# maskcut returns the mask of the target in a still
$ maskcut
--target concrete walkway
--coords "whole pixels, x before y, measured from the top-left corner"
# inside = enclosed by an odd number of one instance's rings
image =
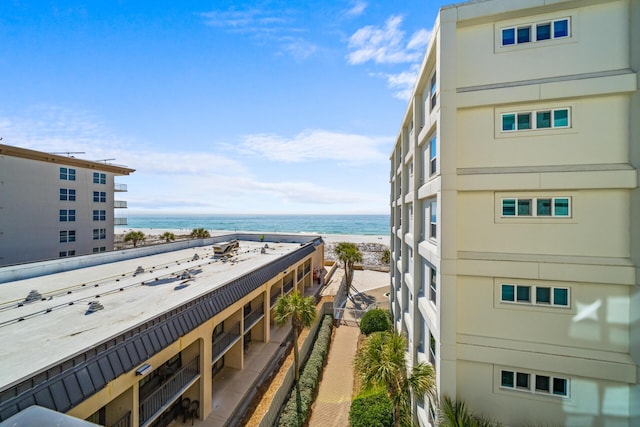
[[[348,418],[352,395],[354,371],[353,366],[353,360],[356,352],[358,337],[360,333],[359,328],[341,325],[335,329],[334,335],[328,356],[327,362],[319,388],[318,395],[312,408],[312,413],[309,423],[309,427],[343,427],[349,425]]]

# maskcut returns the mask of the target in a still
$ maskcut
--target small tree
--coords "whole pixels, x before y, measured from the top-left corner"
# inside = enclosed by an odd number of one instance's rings
[[[206,238],[210,237],[210,235],[209,231],[203,228],[194,228],[191,233],[190,237],[193,238]]]
[[[294,366],[294,371],[295,382],[297,383],[299,379],[299,363],[298,336],[303,329],[311,326],[316,317],[316,308],[312,297],[303,297],[297,290],[287,295],[282,296],[276,301],[274,319],[277,325],[283,326],[290,318],[293,330]]]
[[[161,236],[161,238],[165,240],[166,243],[168,243],[171,241],[175,241],[175,237],[174,233],[170,232],[166,231],[168,232],[164,232]]]
[[[356,262],[362,262],[363,258],[362,254],[356,244],[347,242],[342,242],[337,244],[334,250],[338,258],[343,264],[345,272],[345,277],[347,289],[347,294],[348,294],[352,284],[353,278],[354,266]]]
[[[389,312],[387,310],[379,309],[373,309],[368,311],[364,314],[360,323],[360,331],[366,335],[369,335],[374,332],[390,331],[392,324]]]
[[[357,353],[354,362],[355,369],[360,376],[364,387],[382,386],[386,388],[387,393],[393,404],[393,417],[395,426],[400,426],[402,421],[410,417],[411,392],[421,401],[425,394],[434,397],[436,393],[436,385],[435,372],[430,364],[420,363],[414,366],[408,374],[405,354],[406,338],[397,332],[378,332],[370,335]]]
[[[135,248],[139,242],[143,242],[146,238],[145,234],[143,232],[139,231],[131,231],[124,236],[124,242],[129,242],[130,240],[133,244],[134,249]]]
[[[390,249],[384,249],[384,250],[382,253],[380,260],[383,264],[388,265],[390,264]]]

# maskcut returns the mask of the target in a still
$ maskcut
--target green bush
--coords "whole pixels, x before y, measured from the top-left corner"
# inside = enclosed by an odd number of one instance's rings
[[[363,396],[362,394],[355,398],[351,405],[349,415],[350,427],[390,427],[394,425],[393,420],[393,408],[392,403],[384,389],[382,389],[373,394]]]
[[[300,427],[304,425],[308,418],[315,394],[324,365],[330,342],[333,325],[333,318],[329,315],[325,315],[319,330],[311,353],[301,373],[297,389],[293,388],[288,400],[285,404],[280,415],[277,426],[281,427]],[[297,411],[298,406],[297,401],[297,390],[299,391],[299,397],[301,405],[301,410],[299,415]]]
[[[390,315],[388,310],[378,309],[373,309],[365,313],[361,321],[360,325],[360,329],[363,334],[368,335],[374,332],[379,332],[386,331],[390,330],[392,324],[391,321]]]

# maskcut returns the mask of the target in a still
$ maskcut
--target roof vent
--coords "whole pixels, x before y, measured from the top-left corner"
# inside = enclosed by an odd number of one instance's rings
[[[27,297],[25,298],[24,302],[31,302],[42,299],[42,295],[36,290],[31,290]]]
[[[136,270],[135,271],[136,276],[138,274],[144,273],[145,270],[144,269],[142,266],[138,266]]]
[[[191,279],[191,275],[189,271],[187,270],[186,270],[181,274],[180,279],[182,280]]]
[[[85,315],[91,314],[97,311],[104,309],[104,307],[100,302],[96,301],[93,301],[89,303],[89,307],[88,309],[85,313]]]
[[[192,257],[192,261],[195,261],[200,259],[199,255],[198,254],[194,254],[193,259]]]

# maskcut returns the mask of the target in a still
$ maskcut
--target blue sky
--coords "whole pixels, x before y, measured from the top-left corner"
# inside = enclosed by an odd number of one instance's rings
[[[439,7],[450,2],[436,0],[368,1],[353,0],[240,2],[221,0],[197,1],[154,0],[66,1],[3,0],[0,4],[0,134],[5,144],[51,152],[84,152],[75,156],[93,160],[106,159],[136,169],[134,174],[116,179],[130,188],[120,199],[127,199],[130,213],[274,213],[311,214],[389,213],[389,158]]]

